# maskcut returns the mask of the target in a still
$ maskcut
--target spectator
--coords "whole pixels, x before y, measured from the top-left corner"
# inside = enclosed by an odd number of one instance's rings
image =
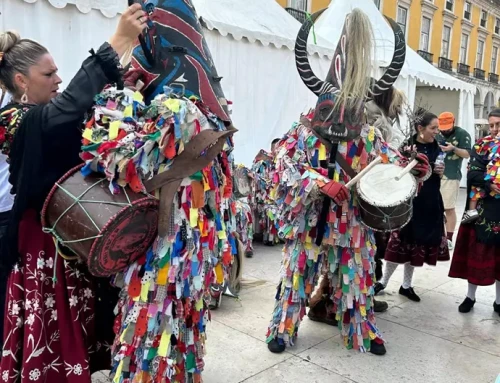
[[[441,149],[446,154],[444,175],[441,181],[441,192],[443,199],[446,217],[446,223],[447,237],[449,250],[453,250],[453,245],[452,241],[457,222],[456,210],[456,206],[462,175],[461,171],[463,159],[467,159],[470,157],[471,143],[471,138],[468,132],[462,128],[455,126],[455,119],[453,114],[449,112],[443,112],[439,117],[439,124],[440,136],[438,139]]]

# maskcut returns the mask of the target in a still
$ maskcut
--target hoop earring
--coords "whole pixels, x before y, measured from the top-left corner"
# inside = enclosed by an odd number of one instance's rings
[[[27,104],[28,102],[28,97],[26,91],[26,89],[20,100],[22,102],[20,103]]]

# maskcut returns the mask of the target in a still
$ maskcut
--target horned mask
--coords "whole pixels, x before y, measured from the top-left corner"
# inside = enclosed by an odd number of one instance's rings
[[[364,119],[364,106],[367,101],[390,90],[400,73],[405,61],[406,45],[403,33],[398,24],[391,19],[388,19],[394,34],[395,42],[395,50],[390,64],[382,77],[377,81],[370,78],[371,62],[371,44],[373,34],[370,21],[365,13],[358,9],[354,9],[347,17],[326,80],[322,81],[312,71],[307,52],[307,42],[310,30],[315,22],[324,11],[317,12],[303,24],[298,34],[295,47],[296,65],[302,80],[307,87],[318,96],[318,100],[311,123],[311,127],[317,135],[326,141],[333,143],[341,141],[354,139],[359,136]]]
[[[132,60],[132,68],[142,73],[140,78],[144,85],[141,90],[147,101],[152,100],[156,95],[164,92],[164,87],[168,86],[188,97],[194,96],[202,100],[205,105],[218,117],[226,123],[230,123],[230,119],[226,101],[220,83],[221,79],[218,75],[199,20],[191,0],[134,0],[142,3],[150,18],[147,28],[141,37],[141,44],[134,48]]]

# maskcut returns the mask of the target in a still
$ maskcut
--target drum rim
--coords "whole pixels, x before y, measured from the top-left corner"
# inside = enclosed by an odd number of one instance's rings
[[[358,194],[359,197],[366,202],[374,206],[383,208],[388,207],[394,207],[399,205],[406,201],[410,200],[412,201],[415,196],[417,189],[418,184],[416,179],[415,178],[412,174],[408,174],[411,176],[412,182],[412,191],[411,196],[402,201],[386,204],[376,204],[372,203],[366,195],[361,189],[361,182],[356,183],[356,190]],[[391,165],[398,166],[394,164],[378,164],[377,166],[381,165],[385,166],[386,165]]]
[[[101,238],[96,238],[93,242],[89,252],[87,256],[87,266],[92,275],[96,276],[107,277],[115,274],[124,270],[124,269],[130,265],[126,265],[123,269],[113,271],[106,275],[102,274],[94,274],[95,268],[91,268],[90,262],[92,254],[96,251],[96,247],[98,243]],[[109,228],[116,218],[125,212],[131,206],[125,206],[109,219],[106,223],[101,229],[100,234],[103,234]],[[154,202],[151,206],[155,206],[159,209],[159,200],[149,195],[145,195],[145,197],[131,202],[131,205],[137,205],[142,204],[148,202]],[[150,247],[158,236],[158,224],[151,242],[147,247],[148,248]],[[159,218],[159,210],[158,213]]]
[[[60,186],[57,185],[65,181],[79,170],[85,166],[85,162],[79,165],[70,169],[61,177],[58,180],[53,186],[45,199],[42,209],[41,214],[41,223],[43,228],[47,227],[46,215],[49,203],[52,199],[53,196]]]
[[[410,214],[408,219],[399,227],[392,230],[383,230],[375,228],[365,223],[361,216],[359,221],[360,221],[362,225],[363,225],[367,228],[377,232],[394,232],[399,230],[403,228],[408,225],[413,217],[413,206],[411,210],[410,208]]]

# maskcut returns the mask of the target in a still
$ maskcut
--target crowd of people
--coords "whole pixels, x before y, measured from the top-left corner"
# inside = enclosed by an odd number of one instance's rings
[[[266,246],[284,245],[274,308],[266,336],[269,351],[279,354],[295,344],[303,316],[339,328],[346,348],[383,356],[387,351],[375,314],[387,310],[388,304],[374,297],[386,288],[399,263],[404,265],[404,280],[398,293],[415,302],[421,301],[412,284],[414,268],[450,260],[457,223],[457,203],[464,159],[470,159],[467,175],[467,208],[458,231],[449,277],[468,280],[468,291],[458,310],[465,314],[474,308],[477,287],[496,284],[494,311],[500,314],[500,108],[489,114],[490,134],[474,144],[466,130],[456,126],[454,114],[416,110],[411,133],[401,145],[394,141],[394,130],[406,99],[393,85],[402,69],[407,48],[401,27],[390,19],[395,41],[393,60],[380,79],[370,77],[372,27],[367,15],[357,8],[347,17],[327,78],[320,81],[309,65],[306,43],[316,17],[308,18],[300,29],[295,52],[300,77],[309,90],[319,97],[315,108],[300,118],[283,137],[272,140],[270,150],[260,150],[250,168],[233,163],[233,129],[228,107],[192,3],[185,0],[146,9],[136,3],[123,12],[114,35],[88,58],[62,93],[56,64],[45,46],[10,31],[0,34],[0,83],[3,88],[0,113],[0,305],[3,314],[0,377],[5,383],[50,382],[90,383],[94,371],[110,370],[114,383],[202,383],[207,325],[214,299],[219,300],[230,279],[241,272],[241,255],[254,256],[253,239],[260,236]],[[88,205],[98,204],[120,207],[101,228],[93,214],[102,216],[107,209],[92,209]],[[66,196],[69,205],[51,222],[48,212],[56,205],[54,195]],[[386,184],[403,180],[392,192],[396,202],[387,205],[377,196],[387,195]],[[163,24],[162,12],[176,15],[179,21],[170,29]],[[177,51],[171,47],[183,47],[182,66],[168,60]],[[184,33],[187,29],[197,31],[194,41]],[[179,91],[175,79],[181,76],[186,81]],[[98,230],[96,236],[85,230],[93,224]],[[78,244],[93,240],[83,253]],[[99,176],[90,186],[81,180]],[[140,254],[135,254],[139,245],[148,245]],[[70,180],[84,189],[72,189]],[[146,213],[158,220],[143,219]],[[363,183],[373,186],[363,192]]]

